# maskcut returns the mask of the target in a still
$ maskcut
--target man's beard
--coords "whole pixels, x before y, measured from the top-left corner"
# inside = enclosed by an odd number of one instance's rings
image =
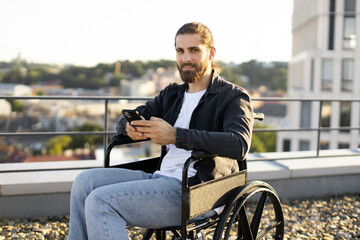
[[[208,67],[201,63],[198,67],[195,63],[183,63],[181,66],[177,65],[181,78],[185,83],[193,83],[200,79],[204,74],[207,68]],[[196,68],[193,70],[183,70],[183,66],[184,68],[186,66],[190,66]]]

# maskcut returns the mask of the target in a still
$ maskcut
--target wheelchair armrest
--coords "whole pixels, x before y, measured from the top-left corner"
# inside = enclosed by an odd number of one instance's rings
[[[202,150],[193,150],[191,155],[192,156],[188,158],[184,164],[182,174],[182,184],[183,188],[187,188],[188,186],[188,170],[190,166],[190,164],[196,161],[200,161],[203,159],[218,156],[218,154],[212,154],[206,151]]]
[[[206,151],[202,150],[193,150],[191,156],[193,158],[196,160],[200,160],[204,158],[208,158],[217,156],[217,154],[212,154]]]
[[[262,113],[253,113],[254,119],[256,120],[263,121],[265,117],[266,116]]]
[[[116,134],[111,137],[111,142],[107,147],[106,149],[104,163],[104,167],[109,167],[110,165],[110,153],[113,147],[117,146],[118,145],[128,144],[132,143],[139,142],[147,141],[149,139],[143,140],[136,140],[138,141],[133,140],[129,137],[125,135],[121,134]]]
[[[132,140],[129,136],[128,136],[121,134],[116,134],[112,136],[111,137],[111,142],[115,143],[117,145],[127,144],[137,142],[141,142],[139,141]],[[145,141],[146,140],[141,140],[141,141]]]

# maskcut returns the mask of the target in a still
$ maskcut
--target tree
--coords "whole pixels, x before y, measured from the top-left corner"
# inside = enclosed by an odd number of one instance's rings
[[[251,153],[256,152],[260,153],[263,152],[275,152],[276,150],[276,133],[274,132],[254,132],[252,136],[252,141],[250,151]],[[258,128],[265,129],[270,128],[267,126],[265,126],[260,123],[257,123],[254,125],[254,129]]]
[[[59,155],[63,154],[64,150],[68,149],[72,140],[72,138],[71,137],[67,135],[62,135],[64,136],[60,136],[54,137],[49,139],[46,144],[47,146],[47,150],[49,155]]]
[[[235,72],[235,68],[229,67],[223,67],[221,74],[226,80],[236,84],[240,86],[244,85],[243,84],[242,80],[240,75]]]
[[[6,100],[11,104],[11,108],[13,112],[23,112],[23,111],[25,107],[24,103],[21,100],[11,99]]]
[[[74,149],[79,148],[84,148],[85,143],[87,143],[93,146],[96,145],[102,145],[103,143],[103,136],[101,135],[77,135],[72,137],[72,141],[70,145],[70,148]],[[99,126],[99,125],[88,122],[81,126],[73,128],[72,131],[79,131],[81,132],[86,131],[84,132],[91,131],[89,132],[98,131],[103,131],[103,127]]]

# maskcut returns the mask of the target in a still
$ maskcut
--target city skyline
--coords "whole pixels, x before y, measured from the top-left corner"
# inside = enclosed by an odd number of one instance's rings
[[[291,31],[292,1],[286,0],[279,0],[227,1],[222,3],[201,0],[194,2],[187,0],[175,4],[169,1],[161,0],[147,1],[143,0],[133,1],[116,1],[112,0],[100,1],[76,1],[15,0],[1,2],[0,7],[3,11],[0,17],[0,21],[5,23],[2,28],[4,34],[0,40],[0,61],[9,61],[20,55],[29,62],[44,63],[71,64],[85,66],[93,66],[99,63],[110,63],[119,60],[142,60],[175,59],[174,42],[174,36],[177,29],[186,22],[197,21],[203,22],[212,30],[217,50],[216,59],[226,62],[242,63],[253,59],[266,62],[277,61],[289,61],[291,56]]]

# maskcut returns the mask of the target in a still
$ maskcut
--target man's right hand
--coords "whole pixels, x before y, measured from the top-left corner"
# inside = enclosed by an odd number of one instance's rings
[[[133,140],[143,140],[147,139],[142,132],[137,131],[136,127],[133,126],[128,123],[126,125],[126,131],[129,137]]]

